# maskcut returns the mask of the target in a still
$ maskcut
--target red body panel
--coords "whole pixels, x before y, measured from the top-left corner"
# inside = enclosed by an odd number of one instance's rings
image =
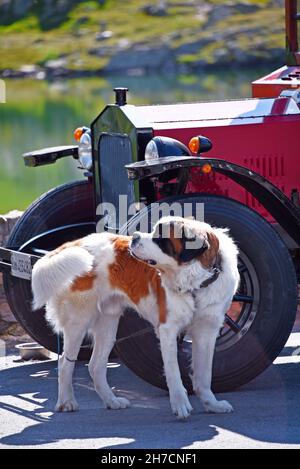
[[[263,77],[252,82],[252,96],[258,98],[265,98],[276,97],[280,95],[281,91],[288,89],[295,89],[300,88],[300,65],[298,66],[285,66]]]
[[[210,138],[213,143],[213,149],[204,156],[219,157],[250,168],[264,176],[284,192],[289,198],[293,189],[300,190],[300,114],[296,115],[265,117],[261,123],[236,125],[212,126],[210,122],[208,127],[175,128],[154,130],[154,135],[163,135],[175,138],[187,144],[191,137],[201,134]],[[203,176],[198,169],[193,169],[192,178],[187,187],[186,192],[205,192],[223,195],[239,201],[256,210],[271,222],[272,218],[253,196],[236,183],[220,174],[213,173],[209,175]],[[280,107],[281,103],[276,105]]]

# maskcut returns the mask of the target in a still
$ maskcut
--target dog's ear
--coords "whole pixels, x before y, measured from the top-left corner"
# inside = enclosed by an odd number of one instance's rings
[[[207,235],[208,245],[208,249],[204,252],[202,254],[200,258],[201,262],[204,267],[211,267],[214,263],[218,253],[219,249],[219,240],[215,233],[211,232],[208,232]]]
[[[182,229],[182,249],[179,260],[183,263],[189,262],[196,258],[200,257],[209,247],[207,240],[202,236],[198,236],[191,230],[187,227],[185,225]]]

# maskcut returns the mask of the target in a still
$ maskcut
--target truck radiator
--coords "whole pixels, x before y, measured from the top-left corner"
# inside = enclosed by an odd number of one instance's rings
[[[101,193],[102,207],[105,212],[105,227],[110,231],[118,231],[121,226],[126,222],[129,217],[127,213],[129,206],[134,203],[135,199],[134,194],[134,184],[128,180],[126,171],[124,165],[133,162],[133,158],[131,142],[127,135],[113,134],[101,134],[99,141],[100,189]]]

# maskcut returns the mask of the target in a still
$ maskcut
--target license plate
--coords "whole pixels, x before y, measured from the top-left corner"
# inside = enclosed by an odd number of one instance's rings
[[[31,258],[29,254],[28,254],[16,252],[11,254],[11,274],[16,277],[29,280],[31,279],[32,267],[31,262]]]

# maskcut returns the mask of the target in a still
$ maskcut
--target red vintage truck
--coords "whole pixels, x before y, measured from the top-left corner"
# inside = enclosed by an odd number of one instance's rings
[[[293,327],[298,303],[300,224],[299,194],[300,188],[299,140],[300,132],[300,54],[298,49],[299,1],[286,0],[287,62],[285,66],[253,82],[253,98],[238,100],[150,106],[133,106],[127,103],[127,89],[117,87],[115,104],[108,105],[90,125],[76,130],[77,145],[42,149],[24,155],[25,165],[33,167],[54,163],[62,157],[72,156],[85,172],[87,178],[57,187],[43,195],[28,208],[14,229],[6,246],[0,248],[0,268],[4,275],[5,292],[10,306],[16,317],[33,338],[54,352],[62,345],[47,325],[42,311],[32,312],[30,280],[32,266],[39,256],[65,242],[98,230],[111,230],[122,233],[130,232],[138,226],[149,230],[153,214],[165,213],[166,208],[172,213],[174,204],[184,211],[188,206],[189,215],[200,216],[213,225],[228,227],[239,246],[239,266],[241,282],[217,341],[214,361],[213,386],[216,391],[227,391],[247,382],[264,370],[281,351]],[[162,388],[166,387],[160,351],[154,332],[134,311],[128,309],[120,321],[116,349],[123,362],[143,379]],[[190,373],[191,341],[184,335],[178,342],[178,355],[182,376],[187,389],[191,392]],[[89,353],[90,344],[85,340],[80,353],[82,357]],[[111,217],[107,207],[113,207],[115,216]]]

